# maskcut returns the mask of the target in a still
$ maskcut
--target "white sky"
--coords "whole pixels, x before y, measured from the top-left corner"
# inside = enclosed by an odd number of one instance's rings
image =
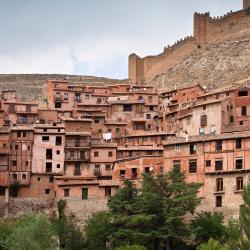
[[[193,12],[210,12],[212,16],[222,15],[231,10],[235,11],[242,8],[242,0],[211,0],[207,1],[201,0],[0,0],[0,73],[58,73],[103,76],[114,78],[127,78],[127,63],[128,55],[135,52],[141,56],[161,53],[164,47],[187,35],[192,35],[193,29]]]

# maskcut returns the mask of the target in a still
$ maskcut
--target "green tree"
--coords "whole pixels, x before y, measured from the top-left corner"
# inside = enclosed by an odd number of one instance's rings
[[[33,249],[40,250],[52,250],[56,248],[55,234],[52,229],[52,225],[48,219],[45,215],[30,215],[23,219],[19,219],[16,224],[6,241],[6,249],[11,250],[35,250]]]
[[[240,227],[239,220],[235,219],[230,219],[232,220],[229,220],[225,228],[225,240],[226,244],[230,250],[235,250],[240,249],[240,244],[239,239],[241,238]]]
[[[198,245],[197,250],[228,250],[230,249],[226,246],[223,246],[219,241],[215,240],[212,238],[206,243],[202,243],[199,247]]]
[[[103,250],[107,249],[107,245],[109,241],[109,237],[113,231],[113,227],[111,223],[110,222],[110,217],[108,213],[104,212],[99,212],[95,214],[86,222],[85,229],[84,228],[85,234],[85,236],[86,248],[90,250],[94,249],[97,250]]]
[[[206,242],[211,238],[221,241],[225,235],[225,227],[223,224],[223,214],[221,213],[215,213],[213,214],[209,212],[204,212],[199,214],[198,214],[194,220],[193,220],[191,225],[193,230],[195,234],[195,240],[198,244],[198,245],[202,243],[202,242]]]
[[[179,242],[184,241],[190,236],[189,224],[183,219],[188,213],[193,213],[196,207],[202,200],[196,196],[201,185],[196,183],[186,183],[184,175],[178,167],[174,167],[172,171],[166,176],[161,175],[156,177],[147,175],[144,176],[141,189],[138,193],[132,182],[128,181],[125,182],[124,188],[120,189],[114,197],[112,197],[109,203],[112,223],[116,229],[111,236],[111,242],[113,247],[126,246],[126,245],[139,244],[147,247],[147,249],[170,249],[175,241]]]
[[[244,201],[244,203],[240,208],[240,225],[242,233],[241,242],[241,249],[244,250],[250,249],[250,184],[247,184],[244,188],[242,196]]]

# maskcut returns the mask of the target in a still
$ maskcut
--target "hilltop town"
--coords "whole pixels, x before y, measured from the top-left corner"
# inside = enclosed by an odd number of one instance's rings
[[[103,79],[69,77],[65,79],[48,78],[39,88],[38,92],[30,91],[31,95],[23,99],[24,91],[21,96],[18,89],[11,89],[5,84],[0,96],[0,214],[26,213],[30,211],[43,211],[49,214],[54,208],[56,200],[67,199],[69,210],[84,220],[92,213],[106,209],[108,197],[114,195],[125,179],[132,180],[139,187],[143,173],[150,175],[167,174],[175,165],[185,172],[187,183],[195,182],[203,184],[198,195],[203,198],[198,210],[215,211],[222,211],[226,218],[237,216],[242,199],[241,193],[249,178],[250,168],[247,164],[250,156],[250,76],[238,74],[241,82],[231,78],[229,86],[224,86],[224,80],[210,88],[203,84],[192,83],[192,79],[181,84],[166,86],[165,91],[152,84],[153,79],[173,67],[177,67],[178,63],[197,51],[222,42],[219,37],[220,28],[226,35],[229,22],[232,27],[244,24],[249,25],[249,15],[250,1],[244,0],[244,10],[229,14],[219,20],[210,18],[208,14],[195,14],[195,34],[170,48],[165,48],[162,55],[141,59],[133,53],[129,58],[129,79],[122,81]],[[247,29],[241,33],[241,38],[247,34]],[[218,39],[213,37],[213,33],[218,35]],[[9,82],[8,75],[4,81]],[[234,38],[239,38],[237,33]]]

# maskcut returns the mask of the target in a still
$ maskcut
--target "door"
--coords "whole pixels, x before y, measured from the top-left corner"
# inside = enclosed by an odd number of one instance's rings
[[[82,200],[87,200],[88,198],[88,188],[82,188]]]

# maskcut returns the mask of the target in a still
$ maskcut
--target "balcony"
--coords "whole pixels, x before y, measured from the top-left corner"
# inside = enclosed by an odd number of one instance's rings
[[[68,148],[76,148],[74,147],[78,148],[85,147],[90,147],[90,143],[88,142],[68,142],[66,141],[65,147]]]
[[[72,155],[65,155],[65,161],[89,161],[89,156],[84,156],[76,155],[70,156]]]

